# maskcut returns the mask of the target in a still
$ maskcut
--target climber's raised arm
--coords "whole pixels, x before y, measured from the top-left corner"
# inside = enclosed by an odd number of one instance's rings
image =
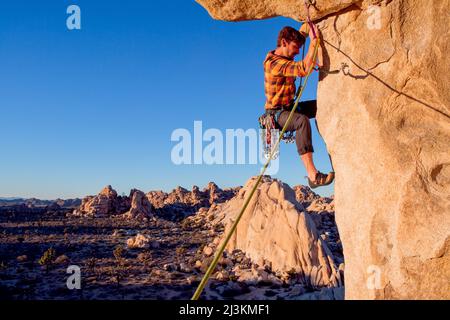
[[[314,31],[310,28],[307,28],[309,33],[310,42],[307,54],[303,61],[304,68],[306,72],[310,70],[314,65],[316,61],[313,61],[315,47],[320,39],[316,38],[319,37],[319,33],[318,29],[316,25],[312,24]],[[317,60],[317,55],[316,58]]]

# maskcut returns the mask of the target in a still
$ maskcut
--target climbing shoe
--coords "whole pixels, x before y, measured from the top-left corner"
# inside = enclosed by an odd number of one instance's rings
[[[316,174],[315,180],[313,181],[311,181],[308,177],[308,182],[309,186],[313,189],[321,186],[325,186],[330,184],[333,182],[335,174],[333,173],[335,172],[331,172],[328,174],[324,174],[319,171]]]

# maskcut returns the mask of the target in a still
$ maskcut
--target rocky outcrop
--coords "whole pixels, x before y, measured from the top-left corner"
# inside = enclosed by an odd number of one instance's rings
[[[130,210],[125,213],[123,217],[130,219],[135,219],[146,220],[153,217],[153,208],[151,204],[143,192],[134,188],[130,193],[131,202],[131,206]]]
[[[292,188],[294,191],[296,196],[296,200],[301,203],[305,205],[305,203],[310,203],[314,200],[320,198],[320,196],[312,191],[309,187],[301,185],[297,185]]]
[[[332,198],[317,197],[312,201],[305,202],[306,209],[314,223],[321,238],[325,241],[332,252],[336,262],[339,264],[344,264],[343,248],[335,218],[334,201]]]
[[[160,215],[176,218],[183,218],[196,212],[201,208],[209,208],[212,204],[221,203],[235,196],[240,187],[224,189],[220,189],[214,182],[211,182],[201,191],[198,187],[194,185],[191,191],[179,186],[170,193],[166,193],[162,191],[152,191],[147,193],[146,196],[149,201]]]
[[[299,21],[304,21],[306,16],[306,10],[304,4],[305,0],[195,0],[206,8],[211,16],[216,19],[228,21],[237,21],[261,19],[265,19],[278,16],[283,16],[292,18]],[[310,10],[311,19],[315,20],[346,9],[354,4],[363,2],[367,5],[373,3],[379,3],[380,0],[329,0],[325,1],[315,1],[315,5]]]
[[[73,213],[74,216],[101,216],[122,213],[126,211],[130,208],[130,202],[128,197],[118,197],[116,192],[109,184],[96,196],[88,196],[83,199],[81,204],[79,208],[74,210]]]
[[[182,187],[178,187],[168,194],[162,191],[151,191],[146,194],[139,190],[132,189],[129,196],[118,196],[116,191],[110,186],[106,186],[97,196],[88,196],[83,199],[80,206],[68,215],[77,216],[90,216],[121,215],[121,217],[128,219],[146,219],[158,216],[171,220],[179,220],[195,213],[202,208],[209,208],[212,204],[221,203],[231,198],[236,194],[240,187],[221,189],[214,183],[210,182],[201,192],[197,186],[193,186],[192,191],[189,191]]]
[[[391,1],[388,5],[379,6],[379,29],[368,27],[370,11],[356,8],[325,20],[322,24],[330,70],[339,68],[342,62],[348,64],[347,74],[322,76],[318,93],[318,121],[320,129],[329,148],[338,177],[335,185],[336,215],[346,260],[346,297],[352,299],[366,298],[373,299],[450,299],[450,197],[450,155],[448,145],[450,138],[450,79],[448,58],[443,53],[450,49],[447,27],[450,22],[449,16],[443,13],[450,5],[449,1],[428,1]],[[344,143],[345,136],[351,139]]]
[[[75,198],[77,199],[56,199],[55,202],[61,207],[68,207],[66,208],[73,207],[77,207],[81,205],[81,199]]]
[[[239,249],[245,252],[250,258],[261,266],[268,264],[273,271],[294,271],[302,276],[305,282],[314,287],[328,286],[332,287],[337,286],[341,283],[341,276],[338,270],[332,253],[323,239],[319,236],[315,224],[305,209],[295,198],[295,192],[287,185],[276,180],[264,177],[248,206],[227,247],[228,252]],[[257,179],[252,177],[239,192],[236,197],[221,205],[215,206],[208,214],[215,217],[214,223],[221,223],[225,225],[224,235],[228,232]]]
[[[42,207],[42,206],[38,207],[30,206],[24,203],[20,203],[22,204],[16,204],[8,206],[6,205],[0,206],[0,213],[19,214],[42,214],[46,212],[46,207]]]
[[[57,211],[61,210],[61,206],[60,206],[55,202],[45,207],[45,209],[47,212],[50,211]]]
[[[318,1],[311,9],[312,18],[318,22],[324,41],[324,67],[320,77],[317,97],[318,103],[317,122],[332,157],[336,173],[335,188],[336,218],[344,248],[346,263],[346,299],[450,299],[450,293],[450,160],[449,146],[450,136],[450,77],[448,55],[450,41],[448,30],[450,17],[447,13],[450,0],[434,1],[404,0],[384,1]],[[215,18],[232,21],[267,18],[282,15],[305,21],[304,0],[291,1],[273,0],[257,1],[253,0],[199,0]]]
[[[134,237],[128,239],[126,243],[128,248],[133,249],[139,248],[140,249],[148,248],[149,247],[150,239],[143,235],[139,233]]]

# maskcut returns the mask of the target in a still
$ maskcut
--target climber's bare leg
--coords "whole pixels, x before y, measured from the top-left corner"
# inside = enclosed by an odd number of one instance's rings
[[[313,119],[315,120],[315,123],[317,131],[321,137],[322,139],[323,140],[324,140],[320,132],[319,127],[317,121],[317,119]],[[331,156],[328,152],[328,154],[329,158],[332,169],[332,172],[336,171],[334,169],[334,168]]]
[[[301,158],[303,162],[307,172],[308,176],[311,181],[314,181],[316,177],[317,170],[314,164],[313,159],[313,153],[311,152],[309,152],[302,155],[301,154]]]

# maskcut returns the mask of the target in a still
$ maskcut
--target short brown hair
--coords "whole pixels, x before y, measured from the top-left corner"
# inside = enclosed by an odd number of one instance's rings
[[[277,43],[277,47],[280,47],[282,39],[285,39],[288,43],[292,41],[296,41],[299,45],[300,46],[304,44],[305,40],[304,36],[297,30],[289,26],[285,26],[279,33]]]

